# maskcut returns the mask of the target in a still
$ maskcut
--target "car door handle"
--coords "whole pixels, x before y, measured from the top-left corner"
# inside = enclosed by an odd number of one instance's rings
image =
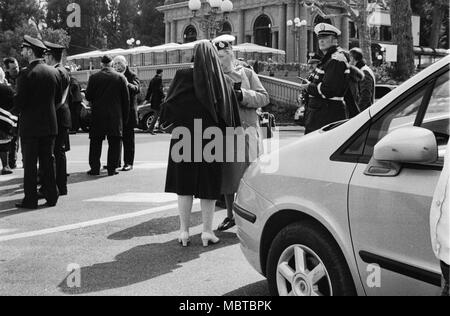
[[[395,177],[399,175],[401,171],[401,165],[398,163],[383,161],[379,161],[373,158],[372,158],[369,163],[365,171],[364,170],[364,174],[368,176],[385,177]]]

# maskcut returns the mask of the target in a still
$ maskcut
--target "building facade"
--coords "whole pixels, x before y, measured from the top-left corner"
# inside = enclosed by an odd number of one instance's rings
[[[237,37],[237,44],[246,43],[252,43],[286,51],[286,62],[306,63],[310,52],[317,51],[317,38],[314,32],[314,28],[318,23],[325,22],[332,24],[342,31],[342,35],[340,39],[342,47],[347,48],[351,40],[350,35],[356,33],[351,31],[352,25],[346,15],[346,11],[334,0],[327,0],[322,12],[304,5],[305,0],[232,0],[234,7],[233,11],[226,15],[222,24],[222,28],[217,35],[224,34],[231,34]],[[187,0],[166,0],[165,5],[158,8],[165,16],[166,43],[185,43],[208,38],[208,33],[201,24],[199,17],[203,16],[209,9],[206,0],[202,0],[202,8],[195,18],[189,8]],[[306,21],[306,25],[298,28],[287,26],[287,21],[297,19]],[[327,18],[323,17],[324,13]]]

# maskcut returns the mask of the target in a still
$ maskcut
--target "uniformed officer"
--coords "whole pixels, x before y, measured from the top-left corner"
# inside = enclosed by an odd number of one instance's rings
[[[56,165],[56,180],[60,196],[64,196],[68,194],[67,185],[67,163],[66,154],[70,149],[69,130],[71,126],[71,118],[70,109],[67,101],[69,92],[70,80],[69,74],[62,64],[62,57],[65,47],[60,45],[49,42],[43,42],[47,48],[46,59],[47,64],[57,69],[60,76],[61,84],[61,90],[63,93],[60,104],[56,104],[56,110],[58,126],[58,135],[55,142],[55,148],[54,152]]]
[[[316,69],[312,82],[308,82],[302,85],[302,90],[305,90],[309,96],[309,103],[305,115],[305,120],[306,134],[313,132],[331,123],[346,119],[346,112],[345,108],[344,97],[349,85],[349,75],[350,73],[348,61],[344,51],[338,45],[338,38],[341,34],[340,30],[329,24],[321,23],[316,26],[315,31],[319,39],[319,47],[324,56]]]
[[[37,166],[38,158],[42,174],[42,182],[44,189],[43,193],[47,203],[46,205],[51,207],[56,205],[58,200],[58,192],[56,184],[54,150],[55,140],[58,133],[58,128],[56,114],[56,105],[60,104],[62,95],[60,77],[57,70],[45,64],[44,55],[47,47],[39,40],[28,36],[24,36],[21,53],[23,57],[29,61],[29,65],[19,77],[15,103],[19,116],[19,134],[21,138],[24,167],[24,187],[25,197],[22,203],[15,205],[20,208],[33,209],[38,208],[37,179]]]

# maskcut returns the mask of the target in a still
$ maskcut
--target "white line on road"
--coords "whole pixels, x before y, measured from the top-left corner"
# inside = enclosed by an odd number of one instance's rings
[[[141,211],[133,213],[116,216],[95,220],[57,227],[35,231],[28,232],[9,235],[4,236],[0,236],[0,242],[8,241],[52,234],[85,228],[109,223],[143,216],[160,212],[172,210],[177,208],[179,206],[176,204],[171,204],[169,205],[163,206]],[[195,205],[199,203],[199,201],[195,201]]]
[[[125,203],[156,203],[160,204],[172,202],[177,201],[178,198],[176,194],[166,193],[141,193],[127,192],[129,193],[124,193],[111,196],[101,197],[87,200],[84,202],[104,202]]]

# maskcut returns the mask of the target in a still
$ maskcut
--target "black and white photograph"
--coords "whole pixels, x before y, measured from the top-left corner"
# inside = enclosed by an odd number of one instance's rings
[[[447,149],[450,132],[450,5],[448,0],[0,0],[0,296],[126,296],[169,297],[166,312],[205,314],[244,312],[280,313],[284,308],[298,308],[297,302],[280,300],[279,296],[449,296],[450,246],[450,153]]]

